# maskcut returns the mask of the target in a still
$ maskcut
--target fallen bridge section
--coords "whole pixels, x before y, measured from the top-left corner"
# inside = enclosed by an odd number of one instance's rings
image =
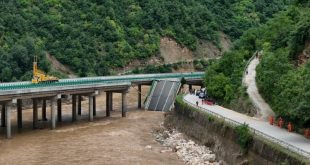
[[[168,111],[170,110],[172,106],[176,96],[180,88],[181,84],[182,83],[178,80],[160,80],[153,84],[155,86],[153,86],[145,106],[147,110],[162,111]]]

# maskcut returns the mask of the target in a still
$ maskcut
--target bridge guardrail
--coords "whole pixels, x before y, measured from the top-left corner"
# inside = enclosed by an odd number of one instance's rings
[[[249,127],[252,133],[259,135],[270,141],[280,145],[285,148],[296,153],[306,157],[306,158],[310,159],[310,152],[308,152],[304,150],[287,143],[281,140],[266,134],[258,130],[251,127]],[[220,114],[214,112],[207,109],[205,109],[194,104],[188,101],[183,98],[183,99],[185,102],[193,107],[194,107],[213,115],[219,118],[225,119],[223,120],[227,122],[228,122],[235,126],[238,126],[244,124],[234,120],[228,118]]]
[[[177,78],[183,78],[181,77],[190,78],[197,78],[202,77],[203,73],[197,72],[193,72],[195,73],[185,73],[165,74],[141,75],[133,75],[133,77],[126,76],[124,77],[117,76],[113,77],[109,77],[106,79],[102,77],[86,78],[75,79],[71,79],[59,80],[61,81],[51,83],[33,84],[30,82],[10,83],[6,83],[0,84],[0,91],[3,90],[25,89],[33,88],[46,87],[53,87],[57,86],[74,85],[90,84],[99,83],[106,83],[106,84],[118,82],[140,81],[146,81],[158,79]]]

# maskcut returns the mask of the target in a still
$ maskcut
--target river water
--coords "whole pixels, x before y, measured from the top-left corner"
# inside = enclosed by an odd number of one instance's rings
[[[50,121],[39,123],[40,129],[32,130],[32,109],[27,109],[23,110],[23,128],[18,132],[15,116],[16,112],[11,113],[13,117],[12,122],[13,127],[12,139],[9,140],[5,139],[5,128],[0,128],[0,164],[21,164],[25,165],[32,164],[123,164],[184,164],[175,153],[161,153],[165,148],[157,142],[155,140],[152,134],[152,130],[159,126],[163,119],[163,114],[158,112],[151,112],[135,109],[137,102],[137,94],[135,90],[131,90],[128,96],[128,103],[130,108],[126,118],[121,118],[120,105],[120,95],[114,95],[114,108],[115,110],[110,118],[105,118],[105,99],[104,95],[97,98],[97,116],[93,122],[88,122],[88,100],[82,102],[82,115],[77,122],[71,123],[71,105],[63,105],[63,116],[64,122],[58,123],[55,130],[50,129]],[[151,149],[145,146],[152,146]]]

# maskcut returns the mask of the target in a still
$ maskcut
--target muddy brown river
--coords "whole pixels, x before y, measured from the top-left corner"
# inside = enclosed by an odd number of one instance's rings
[[[71,104],[63,104],[63,116],[64,122],[58,123],[55,130],[50,130],[50,121],[44,122],[39,122],[40,129],[32,130],[32,109],[27,109],[23,110],[23,129],[17,130],[16,112],[12,112],[12,139],[9,140],[5,139],[5,128],[0,128],[0,164],[18,165],[39,164],[120,164],[184,164],[174,152],[161,153],[165,148],[155,140],[151,132],[163,122],[163,113],[157,112],[152,112],[136,109],[137,105],[137,90],[131,89],[128,95],[128,103],[129,111],[126,118],[121,118],[120,105],[120,94],[114,94],[114,100],[113,108],[115,109],[112,113],[110,118],[105,118],[105,95],[104,93],[97,98],[97,115],[93,122],[88,122],[88,100],[82,102],[82,116],[74,123],[71,122]],[[147,93],[147,88],[143,88],[143,93]],[[49,108],[47,109],[48,114],[50,114]],[[39,120],[42,115],[39,114]],[[152,146],[150,148],[145,146]]]

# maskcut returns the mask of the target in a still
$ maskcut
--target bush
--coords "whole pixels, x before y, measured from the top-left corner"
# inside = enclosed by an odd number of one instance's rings
[[[241,125],[237,126],[236,126],[234,130],[235,130],[236,134],[238,135],[237,142],[243,150],[245,152],[247,152],[248,149],[250,144],[251,144],[253,138],[251,134],[250,135],[250,131],[248,125],[244,124]]]

